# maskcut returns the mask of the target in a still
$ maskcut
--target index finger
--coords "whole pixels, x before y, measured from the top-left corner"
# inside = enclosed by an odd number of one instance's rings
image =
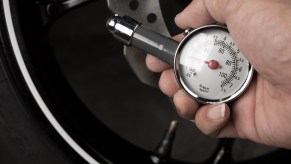
[[[238,6],[230,3],[234,1],[228,0],[193,0],[183,11],[176,16],[175,21],[177,25],[178,26],[183,29],[191,27],[192,28],[196,28],[204,25],[211,24],[215,22],[217,22],[225,24],[226,22],[227,11],[233,6]]]
[[[184,10],[175,17],[175,22],[177,26],[183,29],[190,28],[195,28],[199,27],[203,25],[209,24],[215,22],[215,21],[210,15],[205,5],[204,0],[193,0]]]

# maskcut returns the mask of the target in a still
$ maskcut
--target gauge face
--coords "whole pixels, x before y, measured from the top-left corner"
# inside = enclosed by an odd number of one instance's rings
[[[203,27],[191,32],[180,44],[176,54],[175,63],[175,71],[177,80],[183,89],[202,103],[213,103],[230,101],[242,93],[250,82],[253,71],[253,69],[248,61],[241,52],[225,27],[213,25]]]

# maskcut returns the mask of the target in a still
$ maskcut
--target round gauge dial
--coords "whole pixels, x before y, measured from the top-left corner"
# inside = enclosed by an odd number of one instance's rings
[[[208,26],[205,26],[190,32],[183,40],[180,44],[176,53],[175,62],[175,72],[177,80],[182,88],[188,93],[202,103],[209,103],[224,102],[232,100],[242,93],[250,82],[254,70],[248,61],[240,51],[227,29],[226,27],[215,25]]]

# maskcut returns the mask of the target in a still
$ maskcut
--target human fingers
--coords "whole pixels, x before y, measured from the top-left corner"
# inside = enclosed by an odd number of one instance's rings
[[[164,70],[171,68],[171,67],[172,66],[167,63],[161,60],[154,56],[153,55],[147,54],[146,59],[146,64],[150,71],[155,72],[162,72]]]
[[[227,22],[227,17],[232,15],[233,11],[235,11],[242,5],[240,4],[245,2],[244,1],[224,0],[193,0],[183,11],[176,16],[175,21],[176,23],[179,27],[184,29],[189,27],[196,28],[200,26],[217,22],[224,24],[228,23]]]
[[[146,64],[149,69],[150,70],[154,72],[161,72],[172,67],[172,66],[156,57],[152,55],[148,54],[147,53],[146,60]],[[173,37],[173,39],[177,41],[181,41],[183,37],[183,36],[184,35],[180,34]]]
[[[175,22],[177,26],[183,29],[190,28],[196,28],[203,25],[209,24],[215,22],[215,21],[210,15],[205,5],[204,0],[193,0],[186,8],[175,17]]]
[[[171,97],[175,96],[174,95],[180,88],[175,78],[175,76],[173,70],[174,69],[169,69],[164,71],[163,71],[160,78],[159,82],[159,86],[160,90],[168,96]]]
[[[196,125],[204,134],[209,135],[220,138],[225,137],[238,137],[238,135],[233,123],[231,119],[230,118],[230,110],[227,104],[223,103],[219,103],[221,104],[210,105],[206,105],[202,106],[199,110],[197,110],[195,117],[195,121]]]
[[[197,111],[199,107],[199,103],[197,102],[183,91],[183,90],[180,89],[174,94],[173,101],[176,107],[176,109],[179,115],[184,118],[187,119],[193,120]]]

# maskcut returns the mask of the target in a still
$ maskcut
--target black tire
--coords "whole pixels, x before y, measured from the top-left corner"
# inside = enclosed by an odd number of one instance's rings
[[[8,13],[4,13],[7,2],[1,1],[1,14],[0,12],[1,19],[0,25],[1,29],[1,36],[0,59],[1,64],[0,71],[0,119],[0,159],[1,163],[81,163],[85,161],[73,151],[69,147],[57,134],[41,112],[24,80],[16,61],[11,43],[11,39],[9,36],[7,25],[8,23],[6,17]]]
[[[48,32],[49,26],[54,20],[55,14],[48,18],[41,10],[46,11],[46,4],[37,3],[33,0],[25,1],[19,0],[2,0],[0,6],[0,32],[1,36],[0,45],[0,85],[1,89],[0,94],[0,162],[3,163],[107,163],[151,163],[150,153],[131,144],[118,136],[92,115],[92,113],[85,107],[68,83],[57,63],[49,43]]]
[[[24,59],[28,67],[33,65],[29,64],[30,60],[25,54],[25,49],[26,49],[20,27],[12,28],[20,24],[19,19],[15,8],[18,4],[4,0],[1,3],[1,9],[0,13],[1,19],[0,25],[1,29],[1,36],[0,59],[1,64],[0,73],[0,85],[1,89],[0,96],[0,159],[1,163],[85,163],[85,160],[76,153],[63,139],[56,131],[41,110],[29,87],[17,60],[15,52],[18,46],[20,49]],[[17,39],[18,45],[13,45],[13,39]],[[17,38],[12,38],[13,32],[17,35]]]
[[[40,163],[44,164],[59,163],[142,163],[157,163],[152,159],[156,154],[142,149],[123,139],[107,127],[91,113],[79,98],[69,84],[52,53],[51,47],[49,43],[48,32],[50,23],[57,17],[60,11],[55,11],[50,15],[46,15],[48,5],[40,3],[55,2],[53,3],[63,2],[63,0],[41,0],[37,1],[31,0],[2,0],[0,6],[0,163]],[[244,161],[240,163],[258,163],[262,162],[267,163],[283,163],[283,161],[291,161],[290,152],[287,150],[279,149],[277,152],[249,161]],[[218,147],[217,151],[205,163],[212,163],[221,149],[226,147]],[[166,163],[187,163],[169,159]],[[225,160],[229,163],[233,162],[230,156],[226,156]],[[167,1],[160,1],[165,4]]]

